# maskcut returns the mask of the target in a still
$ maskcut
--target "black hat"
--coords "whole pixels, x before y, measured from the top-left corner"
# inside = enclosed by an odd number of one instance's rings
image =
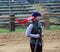
[[[41,16],[42,15],[38,12],[34,12],[33,11],[32,16],[37,17],[37,16]]]

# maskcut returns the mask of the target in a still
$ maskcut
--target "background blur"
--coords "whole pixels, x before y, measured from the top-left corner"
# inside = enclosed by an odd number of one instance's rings
[[[44,30],[60,30],[60,0],[0,0],[0,32],[13,32],[11,31],[19,32],[23,32],[24,31],[25,33],[26,28],[30,23],[31,22],[24,24],[18,24],[16,21],[16,19],[23,20],[27,18],[29,16],[31,16],[32,12],[38,11],[39,12],[42,14],[40,21],[42,24]]]
[[[15,21],[18,19],[21,21],[23,21],[29,16],[31,16],[32,12],[36,12],[34,11],[40,12],[42,16],[41,17],[40,21],[38,22],[42,23],[43,28],[44,32],[44,37],[42,38],[43,40],[43,52],[60,52],[60,0],[0,0],[0,52],[31,52],[30,46],[29,39],[30,38],[26,37],[25,32],[27,27],[31,22],[31,21],[28,23],[20,23],[20,24]]]

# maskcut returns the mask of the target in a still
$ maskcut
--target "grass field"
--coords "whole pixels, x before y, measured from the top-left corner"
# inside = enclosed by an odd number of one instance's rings
[[[54,25],[49,27],[51,28],[48,30],[60,30],[60,26],[56,26]],[[17,28],[16,27],[15,32],[25,32],[26,30],[26,28]],[[2,29],[1,27],[0,32],[1,33],[9,32],[9,29]],[[44,30],[44,27],[43,28]]]

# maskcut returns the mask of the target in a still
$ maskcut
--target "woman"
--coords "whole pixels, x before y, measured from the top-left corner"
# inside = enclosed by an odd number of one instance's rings
[[[36,12],[32,13],[32,15],[33,19],[32,17],[32,23],[27,27],[26,32],[26,36],[29,37],[30,37],[30,44],[31,52],[42,52],[42,37],[43,35],[41,23],[39,23],[41,15],[39,12]]]

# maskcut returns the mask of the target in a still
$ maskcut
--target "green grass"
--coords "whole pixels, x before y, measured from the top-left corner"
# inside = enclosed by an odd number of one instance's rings
[[[15,32],[25,32],[26,31],[26,27],[25,29],[19,28],[21,29],[16,29]]]
[[[26,31],[26,27],[25,29],[19,28],[21,29],[15,29],[15,32],[25,32]],[[5,33],[9,32],[9,29],[0,29],[0,33]]]
[[[57,27],[54,25],[50,26],[50,29],[48,30],[60,30],[60,26],[57,26]],[[26,28],[17,28],[16,27],[15,32],[25,32],[26,30]],[[9,32],[9,29],[0,29],[0,33],[5,33]],[[44,27],[43,28],[44,30]]]
[[[51,27],[50,25],[50,30],[60,30],[60,25],[58,26],[52,25]]]
[[[10,32],[9,31],[8,29],[0,29],[0,33]]]
[[[52,26],[50,26],[50,30],[56,30],[56,26],[54,25]]]

